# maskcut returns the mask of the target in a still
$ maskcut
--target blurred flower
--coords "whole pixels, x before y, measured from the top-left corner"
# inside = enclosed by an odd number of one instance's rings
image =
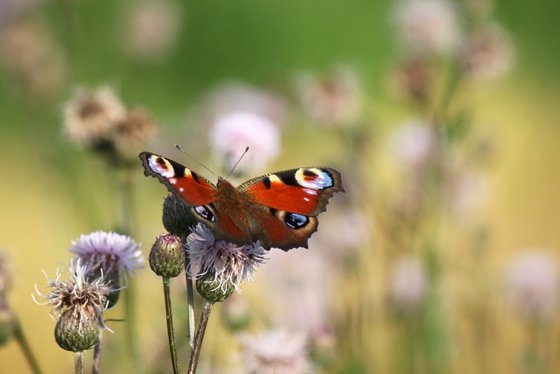
[[[230,113],[245,112],[253,113],[266,118],[279,126],[284,122],[286,115],[286,109],[285,104],[278,96],[271,92],[255,88],[249,85],[234,81],[225,83],[220,85],[210,92],[205,105],[207,113],[211,121]]]
[[[394,305],[401,310],[406,311],[414,311],[422,304],[426,296],[427,280],[426,270],[420,259],[409,255],[406,255],[397,260],[392,269],[390,283],[390,298]]]
[[[181,19],[182,9],[174,2],[166,0],[143,0],[131,2],[124,10],[122,24],[123,26],[121,38],[123,48],[130,54],[143,59],[158,59],[167,55],[175,44],[178,38],[181,24]]]
[[[114,131],[113,139],[118,149],[122,152],[132,150],[136,151],[136,148],[144,144],[156,135],[158,130],[158,125],[148,111],[143,108],[136,108],[129,111],[124,119],[115,126]]]
[[[331,214],[321,218],[321,224],[322,228],[318,233],[313,236],[311,240],[317,243],[317,247],[327,249],[334,258],[338,258],[355,254],[356,250],[366,245],[370,237],[371,222],[368,216],[356,209],[352,210],[340,210],[335,214]]]
[[[510,299],[514,308],[518,311],[530,317],[547,317],[551,316],[558,306],[560,286],[560,277],[557,260],[547,250],[539,249],[530,249],[519,253],[512,261],[509,266],[506,276]]]
[[[443,0],[406,0],[400,4],[396,10],[395,19],[399,36],[404,45],[413,52],[421,54],[448,54],[454,51],[458,44],[460,39],[458,22],[456,13],[451,3]]]
[[[428,101],[434,87],[434,75],[429,62],[425,59],[419,58],[412,58],[404,61],[397,66],[393,76],[393,83],[395,89],[400,96],[414,100],[423,103]]]
[[[263,169],[268,162],[276,157],[280,151],[280,131],[276,124],[266,117],[250,112],[232,112],[217,118],[215,121],[210,135],[211,141],[216,158],[221,161],[225,169],[231,169],[239,159],[246,147],[250,149],[236,170],[239,172],[246,172]]]
[[[70,139],[80,145],[93,146],[97,143],[108,141],[118,125],[126,120],[126,109],[112,89],[106,86],[102,86],[91,93],[82,88],[78,89],[66,106],[64,110],[64,124],[66,133]]]
[[[0,28],[6,25],[15,20],[26,11],[33,7],[41,2],[41,0],[0,0]]]
[[[247,372],[263,374],[291,374],[308,373],[313,371],[313,367],[307,356],[306,338],[303,334],[296,332],[290,332],[282,330],[269,330],[256,335],[245,335],[241,337],[241,341],[244,347],[244,362]]]
[[[432,160],[435,154],[437,142],[436,137],[432,128],[429,124],[416,120],[404,124],[395,129],[393,133],[391,142],[393,152],[398,161],[406,168],[413,171],[426,167]]]
[[[97,231],[87,235],[81,235],[79,240],[73,241],[70,251],[75,254],[81,259],[82,263],[87,265],[91,269],[101,268],[106,275],[115,271],[123,275],[130,273],[136,269],[141,268],[144,261],[144,258],[139,246],[131,237],[112,232]]]
[[[341,67],[327,75],[321,76],[310,74],[303,74],[298,77],[297,84],[298,92],[302,107],[313,120],[333,125],[349,125],[353,124],[358,120],[362,110],[363,98],[360,81],[354,71],[349,68]]]
[[[66,79],[67,63],[60,49],[53,38],[47,24],[39,21],[19,21],[7,25],[0,33],[0,62],[6,71],[14,76],[28,92],[44,97],[48,97],[62,88]]]
[[[488,188],[487,181],[484,175],[475,171],[467,169],[460,169],[452,171],[451,179],[449,183],[449,197],[453,208],[461,215],[467,215],[478,210],[484,203],[488,194]]]
[[[213,232],[203,224],[200,223],[193,228],[191,233],[187,239],[187,249],[190,260],[187,270],[190,276],[199,278],[203,276],[207,279],[211,279],[216,284],[215,288],[228,289],[231,285],[237,290],[241,282],[245,279],[251,280],[253,271],[265,260],[265,250],[258,242],[247,245],[239,245],[221,240],[215,240]]]
[[[496,24],[486,25],[482,28],[474,31],[466,40],[463,47],[461,56],[463,69],[474,78],[487,79],[496,78],[508,72],[513,65],[514,55],[514,51],[513,44],[509,36],[503,28]]]
[[[7,255],[3,252],[0,252],[0,298],[1,300],[11,288],[13,275],[12,272],[12,268]]]

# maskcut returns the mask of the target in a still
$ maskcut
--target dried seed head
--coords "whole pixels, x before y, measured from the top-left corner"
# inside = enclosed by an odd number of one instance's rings
[[[158,125],[149,112],[143,108],[135,108],[128,112],[125,119],[116,125],[112,138],[118,150],[124,152],[136,151],[136,148],[144,144],[156,135],[158,130]]]
[[[172,278],[179,275],[184,267],[184,248],[182,240],[179,237],[169,234],[158,236],[152,248],[149,257],[150,268],[159,276],[166,278]]]

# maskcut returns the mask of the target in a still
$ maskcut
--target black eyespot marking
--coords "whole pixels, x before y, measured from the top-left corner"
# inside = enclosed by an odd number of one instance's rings
[[[199,175],[196,173],[192,171],[191,170],[191,175],[194,180],[198,183],[200,183],[199,180]]]
[[[197,214],[206,220],[210,222],[215,222],[215,217],[211,210],[206,207],[207,206],[197,206],[192,209],[197,213]]]
[[[305,227],[309,222],[309,217],[302,215],[294,213],[286,212],[285,216],[284,217],[284,221],[288,227],[292,228],[293,229],[299,229]]]
[[[296,178],[294,173],[283,173],[281,174],[277,174],[281,181],[287,185],[295,186],[299,186],[300,185]]]
[[[265,177],[262,181],[263,184],[265,185],[266,189],[270,189],[271,187],[271,182],[270,177]]]

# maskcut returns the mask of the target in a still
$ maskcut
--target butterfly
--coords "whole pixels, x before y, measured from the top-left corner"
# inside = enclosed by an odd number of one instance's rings
[[[217,240],[224,240],[238,244],[248,244],[258,241],[265,249],[280,248],[286,251],[292,248],[308,246],[308,239],[318,228],[317,216],[326,209],[329,198],[336,192],[344,192],[340,173],[332,168],[322,167],[303,167],[268,174],[251,179],[235,188],[227,179],[219,178],[216,185],[179,163],[159,155],[143,151],[139,156],[145,169],[144,174],[158,179],[173,193],[179,196],[188,206],[196,220],[203,223],[212,230]]]

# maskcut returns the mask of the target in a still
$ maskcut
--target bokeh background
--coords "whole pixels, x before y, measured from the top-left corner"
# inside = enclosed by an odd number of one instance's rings
[[[219,175],[225,175],[245,145],[253,146],[233,179],[240,180],[276,170],[307,165],[328,165],[341,171],[347,194],[334,196],[307,250],[271,251],[269,260],[225,303],[215,306],[203,349],[200,371],[221,373],[248,372],[256,357],[274,357],[274,352],[286,352],[293,365],[327,373],[551,373],[560,372],[558,309],[559,288],[560,158],[557,139],[560,135],[560,45],[554,41],[560,4],[553,0],[535,2],[476,0],[399,2],[358,0],[292,1],[228,1],[0,0],[0,148],[4,166],[0,186],[0,247],[10,261],[12,285],[6,297],[10,309],[16,314],[45,373],[73,372],[73,358],[55,344],[49,308],[33,303],[34,284],[44,292],[46,277],[68,266],[70,241],[93,231],[119,229],[119,169],[68,128],[76,125],[68,113],[78,95],[93,95],[102,86],[128,111],[140,110],[139,122],[154,130],[124,139],[123,158],[145,149],[164,154],[214,180],[199,164],[173,149],[176,143]],[[133,275],[143,367],[149,373],[169,372],[161,281],[146,267]],[[162,232],[161,210],[165,189],[154,180],[145,178],[138,161],[132,168],[132,203],[127,213],[132,233],[146,256],[156,235]],[[102,366],[106,372],[132,372],[124,322],[112,322]],[[0,346],[0,373],[28,372],[28,366],[15,339]],[[184,277],[173,280],[178,338],[184,335]],[[107,318],[122,319],[125,313],[118,305]],[[188,358],[184,342],[179,338],[182,367]]]

